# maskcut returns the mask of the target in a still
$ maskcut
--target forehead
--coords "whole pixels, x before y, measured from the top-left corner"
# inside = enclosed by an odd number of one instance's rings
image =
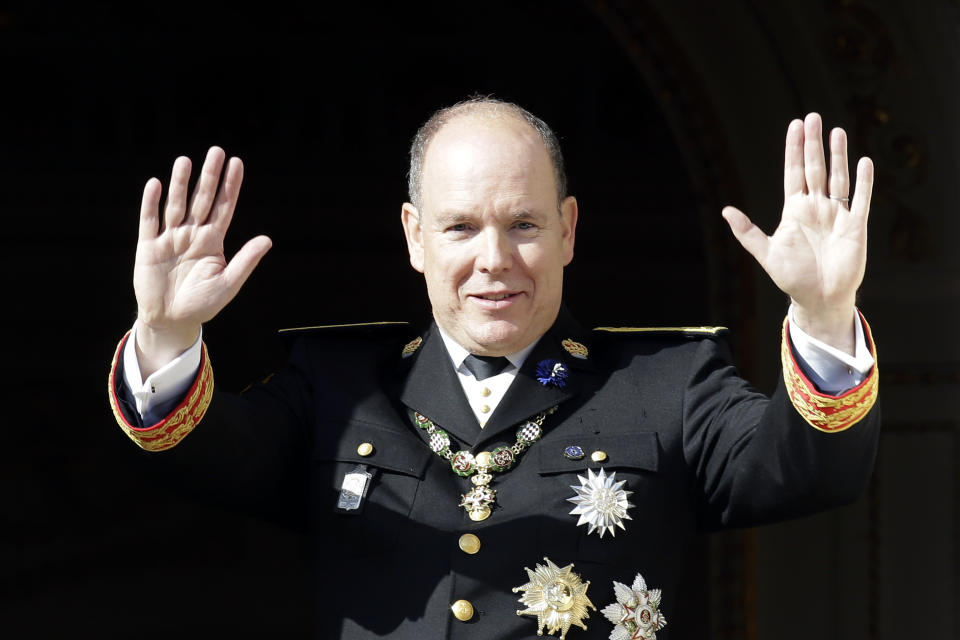
[[[553,170],[545,145],[537,132],[525,122],[509,116],[469,115],[460,117],[448,123],[436,133],[425,154],[422,182],[424,205],[428,208],[438,200],[483,200],[490,205],[497,199],[524,198],[556,198]]]

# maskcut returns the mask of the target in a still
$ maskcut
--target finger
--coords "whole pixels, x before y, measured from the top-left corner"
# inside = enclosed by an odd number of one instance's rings
[[[189,158],[181,156],[175,160],[171,174],[171,178],[166,201],[164,217],[165,227],[168,229],[176,226],[182,222],[186,209],[186,201],[188,186],[192,165]]]
[[[222,168],[224,163],[225,153],[222,148],[215,146],[209,149],[202,168],[200,177],[192,195],[190,204],[187,214],[187,219],[198,224],[203,224],[209,213],[216,194]]]
[[[793,120],[788,127],[785,146],[784,173],[784,191],[785,197],[805,192],[805,178],[803,164],[803,122],[799,120]]]
[[[234,157],[229,160],[219,189],[207,220],[209,224],[217,228],[220,232],[225,233],[231,221],[238,199],[243,177],[243,163],[239,158]]]
[[[871,203],[874,174],[874,166],[871,159],[867,157],[864,157],[859,160],[857,168],[857,174],[855,190],[850,209],[852,214],[859,217],[868,218]]]
[[[822,133],[822,122],[819,114],[813,113],[807,115],[804,124],[804,145],[803,158],[807,193],[824,194],[826,187],[826,169]]]
[[[764,267],[770,240],[768,236],[748,218],[745,214],[735,207],[727,206],[722,211],[722,215],[729,225],[735,237],[746,250]]]
[[[272,242],[269,237],[261,235],[250,240],[237,252],[224,269],[223,277],[231,298],[236,294],[249,277],[262,258],[272,246]]]
[[[159,206],[162,190],[162,186],[159,180],[155,178],[151,178],[145,185],[141,203],[139,223],[139,231],[138,235],[139,241],[151,240],[157,237],[160,231],[159,226]]]
[[[849,194],[849,173],[847,151],[847,138],[845,132],[842,128],[836,128],[831,131],[830,142],[830,164],[829,195],[833,198],[847,198]]]

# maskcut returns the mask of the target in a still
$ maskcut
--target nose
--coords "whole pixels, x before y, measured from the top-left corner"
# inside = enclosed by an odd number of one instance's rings
[[[486,229],[478,238],[481,242],[476,261],[476,268],[480,271],[488,273],[497,273],[511,269],[513,258],[513,245],[506,233],[496,229]]]

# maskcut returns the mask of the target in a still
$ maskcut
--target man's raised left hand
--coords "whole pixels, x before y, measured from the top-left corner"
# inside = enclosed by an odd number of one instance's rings
[[[722,213],[738,241],[752,254],[778,287],[793,299],[795,323],[810,335],[848,353],[854,354],[853,318],[856,292],[863,279],[866,263],[867,225],[874,173],[873,162],[864,156],[858,163],[855,189],[851,199],[846,134],[840,127],[833,129],[830,136],[830,164],[828,176],[822,137],[822,123],[819,114],[811,113],[803,121],[795,120],[789,124],[786,139],[784,174],[784,207],[779,225],[772,236],[768,236],[737,208],[729,206]]]

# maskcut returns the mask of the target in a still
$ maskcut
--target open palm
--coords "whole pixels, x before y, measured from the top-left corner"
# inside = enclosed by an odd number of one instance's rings
[[[834,327],[849,332],[856,292],[863,278],[866,263],[867,227],[873,178],[873,164],[867,157],[858,162],[855,193],[851,201],[846,136],[842,128],[831,131],[829,179],[827,173],[822,137],[822,127],[819,115],[810,113],[803,122],[797,120],[791,123],[787,131],[784,172],[784,206],[780,223],[772,236],[768,236],[735,207],[725,207],[723,214],[740,243],[752,254],[778,287],[791,297],[807,328],[828,338]]]
[[[228,262],[224,254],[224,238],[232,218],[243,177],[242,161],[232,157],[223,172],[225,155],[222,149],[214,147],[209,150],[193,194],[187,198],[191,166],[189,158],[179,157],[174,164],[162,220],[159,206],[162,189],[159,180],[151,179],[145,186],[141,208],[139,234],[134,273],[134,285],[138,306],[138,345],[156,344],[176,355],[195,339],[201,324],[213,318],[235,295],[271,245],[270,239],[263,235],[252,239]]]

